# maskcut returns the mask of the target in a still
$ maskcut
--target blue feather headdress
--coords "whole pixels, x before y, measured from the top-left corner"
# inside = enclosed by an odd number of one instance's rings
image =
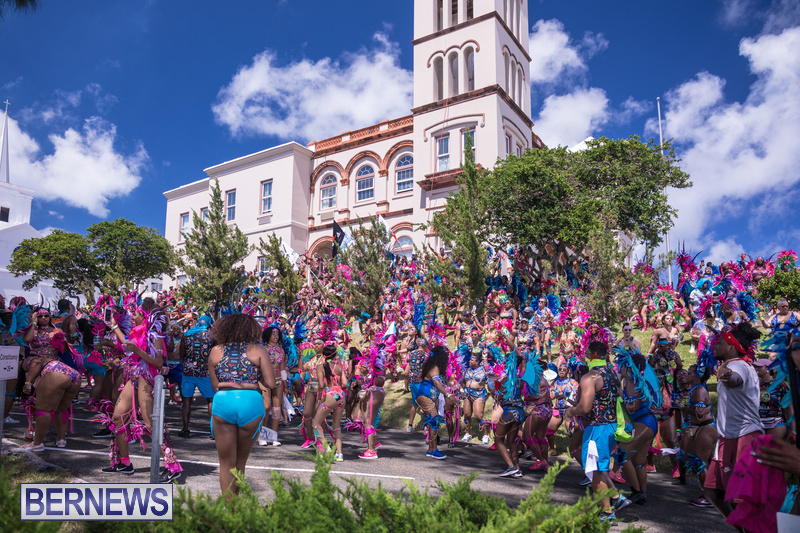
[[[790,355],[789,348],[792,338],[800,336],[800,328],[794,328],[788,331],[776,331],[761,343],[761,348],[765,350],[776,354],[774,361],[768,366],[775,371],[775,377],[768,390],[771,393],[784,381],[791,385],[791,381],[800,382],[797,371],[794,372],[795,375],[790,375],[787,359]],[[785,395],[781,402],[781,407],[786,408],[792,404],[791,386],[790,387],[790,393]]]
[[[613,348],[613,352],[616,356],[616,362],[620,369],[627,368],[632,376],[636,390],[644,403],[650,405],[653,409],[657,409],[661,407],[663,400],[661,393],[660,383],[656,374],[652,367],[645,361],[645,370],[641,373],[633,360],[633,355],[639,352],[620,346]]]

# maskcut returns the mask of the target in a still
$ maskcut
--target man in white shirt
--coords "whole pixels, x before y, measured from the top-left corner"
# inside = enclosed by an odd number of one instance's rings
[[[764,433],[759,414],[759,378],[748,356],[751,344],[762,335],[748,323],[743,323],[732,329],[725,330],[720,334],[714,347],[714,358],[721,362],[717,371],[718,385],[718,403],[717,426],[719,438],[716,452],[710,463],[704,487],[706,497],[726,518],[733,510],[732,503],[725,500],[725,493],[735,464],[754,439]]]

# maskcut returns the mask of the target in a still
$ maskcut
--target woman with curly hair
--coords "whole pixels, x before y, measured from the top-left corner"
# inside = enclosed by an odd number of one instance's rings
[[[247,461],[266,413],[262,396],[259,389],[259,384],[269,390],[275,388],[275,374],[267,350],[259,344],[262,330],[257,321],[249,315],[238,313],[225,316],[214,324],[212,333],[218,344],[210,352],[208,362],[209,374],[212,386],[216,391],[212,408],[211,432],[214,437],[220,464],[220,486],[226,496],[238,493],[232,468],[244,474]]]
[[[418,390],[417,403],[424,416],[423,425],[426,431],[428,443],[427,457],[441,460],[447,457],[437,448],[437,437],[439,426],[445,421],[439,413],[439,394],[449,396],[446,386],[447,370],[449,359],[447,349],[443,346],[436,346],[432,351],[430,356],[423,364],[421,374],[423,379]]]

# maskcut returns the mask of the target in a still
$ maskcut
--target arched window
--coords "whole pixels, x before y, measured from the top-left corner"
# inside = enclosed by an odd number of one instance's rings
[[[356,202],[369,200],[374,198],[374,184],[375,170],[369,165],[364,165],[357,170],[356,179]]]
[[[395,166],[396,172],[396,192],[399,193],[412,190],[413,188],[413,157],[410,155],[403,155],[398,161]]]
[[[517,85],[518,83],[516,94],[516,101],[521,108],[524,96],[523,89],[523,81],[524,81],[522,69],[519,67],[517,75]]]
[[[436,101],[444,99],[444,87],[443,83],[444,79],[443,64],[443,57],[438,57],[433,61],[434,73],[434,95]]]
[[[452,52],[448,57],[448,63],[450,78],[450,91],[447,97],[459,95],[459,67],[458,52]]]
[[[320,210],[332,209],[336,207],[337,179],[334,174],[327,174],[322,179],[320,185]]]
[[[470,91],[474,90],[475,86],[474,57],[475,59],[474,49],[470,47],[465,49],[464,55],[465,59],[466,81],[467,85],[464,91]]]
[[[506,93],[510,95],[510,58],[507,52],[504,55],[504,69],[505,67],[504,76],[504,88]]]
[[[392,252],[395,256],[403,256],[410,260],[414,252],[413,241],[410,237],[406,236],[401,236],[395,243]]]
[[[510,65],[510,90],[509,95],[513,101],[516,101],[516,88],[517,84],[516,77],[517,70],[516,65],[516,61],[512,59]]]

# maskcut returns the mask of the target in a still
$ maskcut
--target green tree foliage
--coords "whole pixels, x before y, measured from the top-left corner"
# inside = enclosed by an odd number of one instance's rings
[[[490,274],[486,260],[488,255],[483,245],[489,241],[490,231],[486,223],[489,214],[488,198],[485,194],[486,183],[491,180],[487,172],[476,168],[472,146],[472,136],[466,135],[465,160],[459,180],[460,188],[449,196],[447,206],[444,212],[437,213],[434,217],[432,226],[435,231],[451,248],[453,256],[463,267],[463,282],[467,303],[478,304],[484,296],[486,291],[485,279]]]
[[[791,310],[800,310],[800,271],[793,270],[788,272],[776,271],[773,276],[764,279],[758,283],[757,287],[758,295],[762,301],[774,307],[779,299],[784,298],[789,302]]]
[[[44,280],[52,280],[55,288],[71,296],[82,294],[90,301],[94,301],[94,290],[102,288],[100,270],[87,240],[79,234],[55,230],[47,236],[40,238],[24,239],[14,251],[7,269],[17,277],[31,276],[22,283],[25,290],[29,290]]]
[[[315,284],[337,307],[341,307],[346,314],[352,317],[360,317],[362,312],[374,316],[380,309],[381,297],[391,278],[390,270],[391,258],[387,251],[390,241],[390,237],[383,226],[373,219],[367,224],[359,218],[359,226],[352,232],[353,240],[345,249],[340,251],[337,258],[329,259],[325,265],[326,271],[334,273],[335,286],[329,289],[315,280]]]
[[[39,5],[39,0],[0,0],[0,19],[3,19],[7,10],[13,12],[24,12],[35,11]]]
[[[29,290],[43,280],[52,280],[55,287],[70,296],[83,295],[89,303],[93,303],[96,291],[116,294],[120,286],[134,288],[146,279],[174,271],[176,256],[170,243],[152,228],[142,227],[124,219],[111,222],[104,221],[88,228],[86,237],[57,230],[42,238],[24,240],[12,255],[9,271],[18,276],[31,276],[23,284],[24,289]]]
[[[169,241],[152,228],[139,226],[123,218],[112,221],[105,221],[89,226],[86,239],[92,249],[101,273],[103,291],[112,294],[117,294],[120,287],[134,288],[149,278],[158,277],[165,274],[174,275],[177,258],[174,249]]]
[[[114,522],[86,522],[86,532],[113,530],[120,533],[153,531],[187,532],[292,531],[359,532],[366,531],[408,533],[461,531],[465,533],[568,532],[597,533],[609,531],[610,524],[601,522],[599,496],[583,496],[573,506],[552,503],[552,490],[557,475],[564,467],[551,468],[535,489],[515,508],[510,508],[504,499],[486,494],[471,487],[476,475],[464,477],[454,484],[438,482],[437,488],[441,495],[433,496],[428,489],[421,491],[410,482],[399,494],[393,494],[380,486],[376,488],[363,481],[348,479],[345,489],[337,488],[331,480],[329,459],[319,454],[310,484],[274,472],[270,482],[274,496],[265,507],[241,475],[236,474],[240,494],[230,499],[192,493],[190,489],[177,487],[172,522]],[[644,530],[630,525],[625,531],[632,532]]]
[[[291,262],[284,252],[281,245],[282,239],[270,233],[267,242],[260,238],[258,250],[266,259],[267,268],[273,270],[278,274],[274,284],[275,290],[269,293],[263,293],[266,300],[272,304],[281,306],[285,309],[290,309],[294,302],[295,298],[303,283],[303,279],[292,266]]]
[[[581,251],[588,242],[591,233],[604,227],[608,220],[615,221],[612,230],[629,232],[652,246],[659,244],[665,231],[671,227],[676,210],[668,204],[666,189],[691,187],[689,176],[678,168],[674,151],[668,142],[664,143],[665,156],[660,153],[661,146],[633,138],[620,140],[602,139],[589,142],[589,149],[579,152],[569,152],[565,148],[529,150],[519,157],[512,156],[497,165],[493,171],[480,173],[473,191],[463,188],[452,195],[444,212],[437,215],[434,228],[457,227],[457,221],[470,212],[481,223],[475,234],[481,241],[502,249],[512,246],[533,246],[540,250],[547,244],[554,245],[556,257],[568,247]]]
[[[235,224],[229,225],[226,220],[222,194],[218,180],[214,179],[211,186],[208,214],[208,220],[204,221],[197,212],[193,212],[193,227],[185,236],[185,246],[179,253],[179,267],[186,275],[189,281],[179,289],[181,294],[197,305],[216,305],[220,307],[227,306],[237,287],[245,278],[244,269],[235,267],[248,256],[252,248],[243,232]]]

